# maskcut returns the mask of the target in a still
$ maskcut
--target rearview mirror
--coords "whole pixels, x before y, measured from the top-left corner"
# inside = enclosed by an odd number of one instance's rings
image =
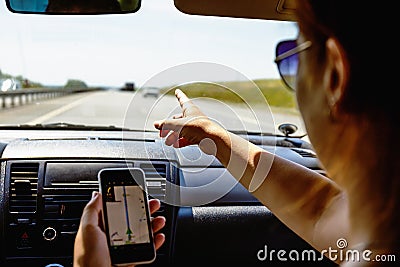
[[[17,13],[44,14],[63,14],[70,15],[91,14],[110,14],[129,13],[133,13],[139,10],[141,2],[141,0],[6,0],[8,9],[12,12]]]

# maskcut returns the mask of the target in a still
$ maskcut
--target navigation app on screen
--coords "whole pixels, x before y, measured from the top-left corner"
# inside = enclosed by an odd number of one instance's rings
[[[108,186],[106,193],[106,202],[108,217],[109,234],[111,246],[116,246],[143,243],[150,243],[149,236],[145,206],[143,191],[139,186]],[[117,220],[114,218],[121,218]]]

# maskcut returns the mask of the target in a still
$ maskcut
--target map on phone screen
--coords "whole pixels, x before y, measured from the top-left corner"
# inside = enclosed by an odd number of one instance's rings
[[[106,196],[106,202],[108,217],[109,234],[110,236],[111,246],[117,246],[131,244],[146,243],[150,243],[146,216],[145,201],[142,188],[134,185],[124,186],[115,186],[111,185],[107,187]],[[119,220],[115,220],[115,218],[122,218]]]

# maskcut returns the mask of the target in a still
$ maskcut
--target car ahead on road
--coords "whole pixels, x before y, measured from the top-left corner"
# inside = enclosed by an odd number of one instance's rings
[[[135,83],[131,82],[126,82],[122,88],[120,89],[124,91],[129,91],[131,92],[135,91]]]
[[[242,1],[239,5],[227,0],[211,1],[174,0],[119,1],[118,9],[108,9],[100,4],[107,1],[88,1],[99,5],[86,6],[84,0],[73,6],[67,5],[77,1],[58,1],[62,6],[48,5],[51,1],[38,0],[34,1],[2,0],[0,6],[0,68],[3,74],[22,77],[38,84],[63,86],[69,80],[81,80],[90,87],[108,88],[133,76],[139,89],[157,85],[157,98],[142,100],[152,91],[140,91],[106,90],[82,91],[28,101],[16,107],[0,108],[0,243],[0,266],[58,266],[71,267],[74,242],[83,208],[90,199],[93,191],[99,191],[97,175],[103,168],[138,167],[145,173],[148,195],[161,201],[161,209],[153,216],[162,215],[166,217],[166,225],[163,229],[166,239],[151,266],[174,266],[203,264],[259,266],[336,266],[333,262],[320,254],[285,225],[267,208],[241,186],[214,156],[203,153],[197,145],[178,149],[167,146],[153,125],[155,120],[171,117],[182,112],[173,91],[180,87],[211,118],[228,130],[271,152],[320,173],[325,174],[308,140],[293,94],[286,89],[280,78],[274,62],[274,47],[280,40],[297,37],[297,26],[293,19],[291,1]],[[127,6],[127,1],[136,5]]]
[[[153,97],[157,98],[160,94],[160,89],[156,87],[145,87],[141,89],[141,90],[143,97]]]

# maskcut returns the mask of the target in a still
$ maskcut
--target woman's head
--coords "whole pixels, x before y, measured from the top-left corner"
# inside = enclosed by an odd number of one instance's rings
[[[383,28],[388,26],[389,19],[379,20],[374,17],[377,11],[376,3],[342,0],[297,0],[297,17],[299,29],[298,45],[310,40],[311,45],[308,49],[298,54],[299,60],[296,93],[298,104],[310,139],[322,163],[333,176],[335,172],[340,173],[344,165],[355,160],[377,162],[374,153],[382,155],[390,152],[394,145],[398,147],[397,143],[390,145],[390,134],[398,133],[400,115],[397,100],[394,94],[398,86],[395,82],[395,76],[396,67],[392,67],[395,53],[383,53],[392,51],[387,48],[388,39],[384,34]],[[387,135],[383,140],[381,135]]]
[[[346,74],[348,78],[343,92],[343,96],[340,100],[340,110],[353,114],[368,114],[368,116],[379,114],[391,117],[397,120],[399,114],[396,99],[392,97],[389,88],[398,87],[394,80],[396,67],[392,67],[395,53],[389,53],[393,50],[387,45],[389,38],[386,33],[386,28],[394,26],[394,15],[390,8],[384,11],[385,18],[374,16],[379,11],[380,7],[372,1],[324,0],[297,0],[297,15],[300,32],[304,39],[312,41],[312,49],[306,53],[311,53],[313,57],[307,57],[307,64],[311,64],[312,69],[319,76],[319,71],[327,62],[327,40],[331,38],[336,40],[345,57],[347,64]]]

